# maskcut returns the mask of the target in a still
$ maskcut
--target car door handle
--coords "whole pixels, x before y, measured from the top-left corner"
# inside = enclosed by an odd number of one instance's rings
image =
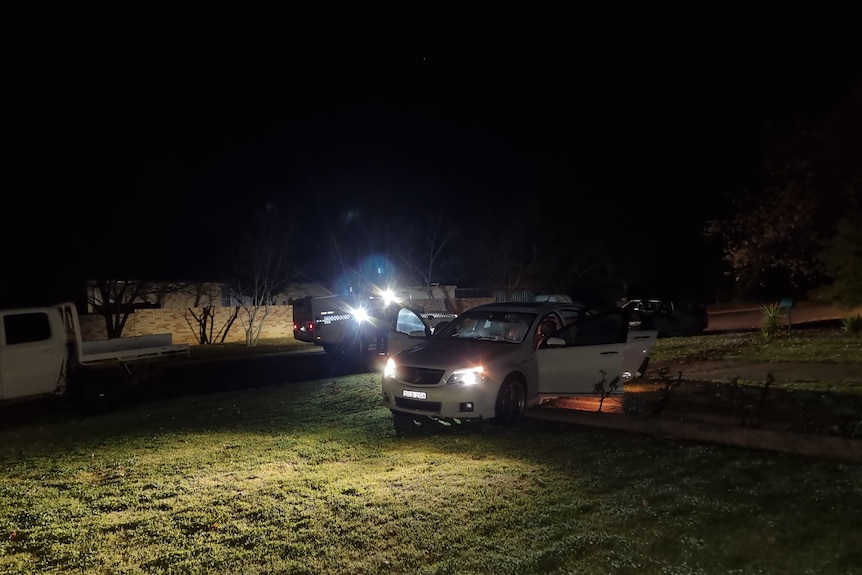
[[[643,336],[635,336],[634,339],[650,339],[650,336],[645,335]]]
[[[608,355],[617,354],[620,352],[614,351],[604,351],[599,353],[602,355]]]

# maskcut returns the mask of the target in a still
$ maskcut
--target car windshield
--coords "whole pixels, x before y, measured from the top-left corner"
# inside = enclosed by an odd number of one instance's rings
[[[528,313],[501,311],[469,311],[460,315],[437,333],[435,337],[443,339],[465,339],[511,343],[521,343],[527,336],[529,328],[535,318],[535,314]]]
[[[647,300],[633,299],[625,303],[621,308],[633,311],[640,311],[649,312],[656,311],[659,307],[662,301],[653,299]]]

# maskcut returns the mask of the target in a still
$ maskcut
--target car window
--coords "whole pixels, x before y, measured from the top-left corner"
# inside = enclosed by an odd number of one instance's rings
[[[408,334],[414,331],[425,331],[425,325],[419,317],[413,312],[405,308],[401,308],[398,313],[395,328],[397,332]]]
[[[561,310],[563,325],[567,325],[573,323],[577,321],[579,314],[579,310],[576,308],[565,308]]]
[[[601,345],[605,344],[624,343],[627,337],[627,326],[624,314],[611,312],[604,314],[599,314],[580,318],[578,322],[563,327],[558,336],[565,340],[567,346]]]
[[[45,313],[38,312],[34,313],[16,313],[3,316],[3,324],[6,345],[12,345],[42,341],[47,340],[51,338],[51,330],[49,316]]]
[[[535,314],[503,311],[469,311],[460,315],[442,328],[436,337],[458,339],[474,339],[486,341],[515,342],[523,341],[527,335],[529,328],[535,318]]]
[[[542,322],[549,321],[553,322],[557,331],[562,327],[563,323],[560,316],[555,312],[551,312],[542,317]]]
[[[529,324],[525,321],[516,319],[505,324],[504,338],[508,341],[514,343],[519,343],[523,341],[527,335],[529,330]]]

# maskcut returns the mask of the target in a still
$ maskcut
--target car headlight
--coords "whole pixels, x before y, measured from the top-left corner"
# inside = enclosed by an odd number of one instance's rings
[[[389,379],[394,379],[396,374],[396,365],[394,359],[390,357],[387,361],[384,367],[383,373],[383,377]]]
[[[352,318],[358,323],[362,323],[370,319],[368,312],[365,308],[350,309]]]
[[[474,367],[455,370],[446,381],[447,385],[455,384],[468,385],[473,385],[484,381],[486,378],[482,365]]]

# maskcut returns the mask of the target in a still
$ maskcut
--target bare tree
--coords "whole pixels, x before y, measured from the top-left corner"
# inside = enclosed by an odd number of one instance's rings
[[[237,301],[238,310],[237,315],[246,334],[246,345],[250,347],[257,345],[262,328],[277,295],[284,290],[288,282],[287,270],[285,262],[288,232],[272,205],[267,205],[265,211],[257,216],[256,228],[244,234],[243,239],[233,259],[233,280],[230,284],[230,294]]]
[[[233,324],[238,317],[239,310],[239,306],[230,308],[231,312],[216,333],[213,333],[216,325],[216,318],[219,308],[213,305],[209,304],[201,307],[198,313],[191,307],[187,308],[186,320],[193,333],[198,344],[203,345],[215,343],[223,343],[227,336]],[[189,315],[194,319],[194,323],[189,319]]]
[[[222,306],[217,304],[213,292],[214,284],[201,282],[191,282],[183,285],[182,293],[192,300],[191,306],[187,307],[185,318],[198,344],[203,345],[215,343],[223,343],[238,316],[239,306],[226,307],[229,313],[216,332],[215,328],[217,324],[216,319]],[[221,284],[215,284],[220,292]]]
[[[514,217],[507,222],[500,218],[500,224],[494,227],[486,228],[481,242],[474,253],[478,270],[491,281],[493,288],[504,292],[507,299],[517,292],[533,287],[533,283],[548,267],[548,260],[545,254],[546,246],[530,224],[530,218]]]
[[[554,275],[558,275],[566,281],[565,289],[569,289],[573,286],[589,280],[604,280],[616,277],[619,269],[608,249],[603,243],[601,238],[583,238],[568,250],[561,252],[561,256],[555,267]]]
[[[123,331],[129,318],[136,308],[149,303],[157,303],[150,300],[160,294],[162,298],[170,288],[171,284],[163,284],[140,281],[99,279],[88,282],[87,291],[87,303],[92,307],[93,311],[104,318],[107,335],[109,339],[122,337]]]
[[[457,234],[445,212],[440,211],[426,218],[424,227],[418,227],[413,234],[416,240],[397,242],[396,249],[400,260],[410,275],[421,285],[427,288],[430,300],[434,299],[433,283],[439,268],[442,256],[450,241]]]

